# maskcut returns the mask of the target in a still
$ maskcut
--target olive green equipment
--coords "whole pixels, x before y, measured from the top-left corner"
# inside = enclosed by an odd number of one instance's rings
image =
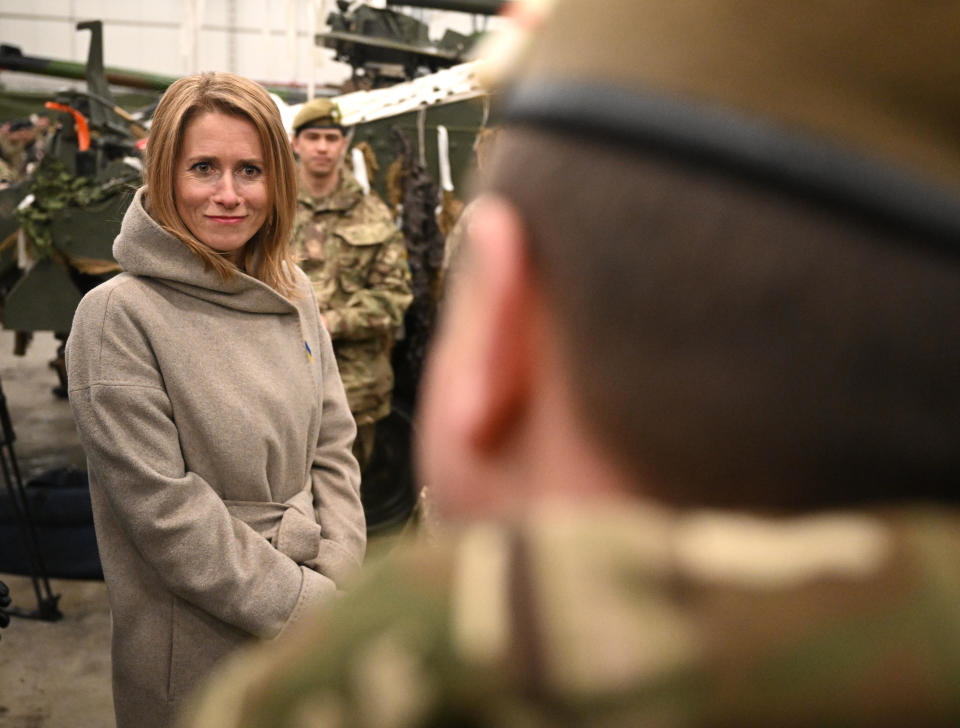
[[[430,40],[427,25],[408,14],[386,7],[377,7],[364,3],[353,3],[339,0],[338,9],[327,16],[329,29],[316,35],[316,44],[335,50],[336,59],[354,68],[354,80],[361,88],[378,88],[407,80],[464,62],[481,33],[464,34],[448,29],[439,40]],[[439,9],[487,16],[498,13],[507,3],[502,0],[388,0],[386,5]]]
[[[119,270],[110,251],[127,205],[140,181],[140,142],[147,134],[141,119],[118,106],[111,92],[102,63],[102,24],[97,20],[76,26],[92,33],[86,70],[88,91],[60,91],[45,105],[56,126],[41,160],[29,179],[0,193],[0,232],[3,236],[0,254],[0,290],[3,294],[2,326],[21,332],[50,331],[63,334],[69,331],[73,313],[83,293]]]
[[[362,150],[353,163],[356,174],[395,211],[405,239],[415,298],[405,316],[403,332],[391,354],[395,380],[390,416],[378,422],[372,463],[363,471],[361,492],[370,532],[393,528],[411,518],[422,521],[427,503],[411,469],[411,413],[415,410],[424,356],[434,330],[446,233],[454,221],[470,174],[475,167],[474,140],[489,122],[490,100],[467,57],[482,33],[466,36],[449,31],[438,41],[430,41],[425,23],[391,8],[375,8],[363,3],[339,3],[339,11],[328,16],[330,31],[316,35],[317,44],[335,49],[337,58],[352,65],[353,76],[344,93],[331,99],[336,106],[339,125],[349,130],[352,148]],[[422,0],[418,2],[386,3],[490,15],[499,11],[505,3],[492,0]]]
[[[468,64],[458,64],[434,73],[390,86],[355,91],[335,98],[341,123],[352,136],[352,147],[363,152],[353,157],[354,169],[362,167],[370,187],[395,211],[404,236],[413,284],[414,299],[405,316],[402,336],[398,338],[391,360],[395,379],[390,415],[377,423],[373,458],[362,474],[361,494],[371,534],[408,522],[419,523],[426,517],[428,502],[411,468],[412,413],[416,408],[424,356],[435,327],[437,306],[441,295],[440,278],[449,213],[458,209],[470,172],[475,168],[474,141],[489,119],[489,98],[470,85]]]
[[[25,55],[19,47],[11,44],[1,43],[0,48],[0,70],[19,72],[52,77],[79,80],[88,80],[88,65],[56,58]],[[101,66],[100,73],[109,85],[150,92],[157,97],[179,77],[115,67],[105,67]],[[293,86],[264,84],[265,88],[289,103],[303,102],[305,95],[302,90]]]

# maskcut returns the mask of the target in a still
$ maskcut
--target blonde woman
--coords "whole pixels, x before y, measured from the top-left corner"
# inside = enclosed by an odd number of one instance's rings
[[[170,725],[182,698],[221,657],[252,638],[271,639],[284,632],[309,608],[329,600],[361,562],[365,547],[365,525],[359,494],[359,472],[351,450],[355,427],[309,282],[294,263],[288,247],[296,200],[295,164],[277,108],[262,87],[234,74],[214,73],[179,79],[164,95],[156,111],[147,148],[146,185],[135,194],[112,250],[124,272],[89,293],[79,305],[67,349],[71,403],[87,458],[96,529],[113,618],[113,683],[118,728]]]

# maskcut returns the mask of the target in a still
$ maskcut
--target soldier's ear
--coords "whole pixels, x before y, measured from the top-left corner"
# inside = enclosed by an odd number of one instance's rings
[[[500,477],[523,442],[536,390],[533,386],[542,333],[537,330],[541,312],[531,282],[531,268],[520,218],[512,207],[504,201],[485,198],[472,203],[464,249],[446,294],[442,322],[435,336],[418,403],[418,469],[423,480],[430,485],[438,512],[448,517],[501,510],[521,497],[513,479]]]
[[[527,405],[535,362],[536,321],[539,312],[522,221],[517,212],[509,203],[494,197],[478,201],[479,207],[471,218],[469,234],[470,256],[469,268],[472,314],[470,357],[464,362],[467,399],[462,402],[465,432],[471,444],[480,454],[489,453],[508,440],[522,420]]]

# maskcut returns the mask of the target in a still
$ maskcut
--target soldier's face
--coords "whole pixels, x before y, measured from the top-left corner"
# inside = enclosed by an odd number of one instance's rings
[[[8,134],[8,139],[21,145],[26,146],[36,140],[36,130],[32,127],[25,127],[14,131],[10,131]]]
[[[182,147],[176,163],[175,182],[175,199],[177,212],[191,233],[200,241],[216,251],[224,253],[235,262],[239,262],[241,250],[265,222],[270,203],[262,146],[255,126],[245,118],[219,113],[207,112],[190,121],[185,130]]]
[[[293,140],[293,149],[299,157],[301,168],[306,171],[309,175],[317,177],[327,177],[335,172],[342,158],[347,146],[347,137],[338,129],[332,129],[308,128],[301,131]]]

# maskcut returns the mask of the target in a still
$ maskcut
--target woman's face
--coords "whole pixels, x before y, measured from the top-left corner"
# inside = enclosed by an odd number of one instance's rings
[[[240,262],[242,248],[260,228],[266,219],[270,204],[263,149],[255,126],[246,118],[215,112],[205,112],[188,122],[176,166],[174,191],[177,212],[192,234],[213,250],[223,253],[236,264]]]

